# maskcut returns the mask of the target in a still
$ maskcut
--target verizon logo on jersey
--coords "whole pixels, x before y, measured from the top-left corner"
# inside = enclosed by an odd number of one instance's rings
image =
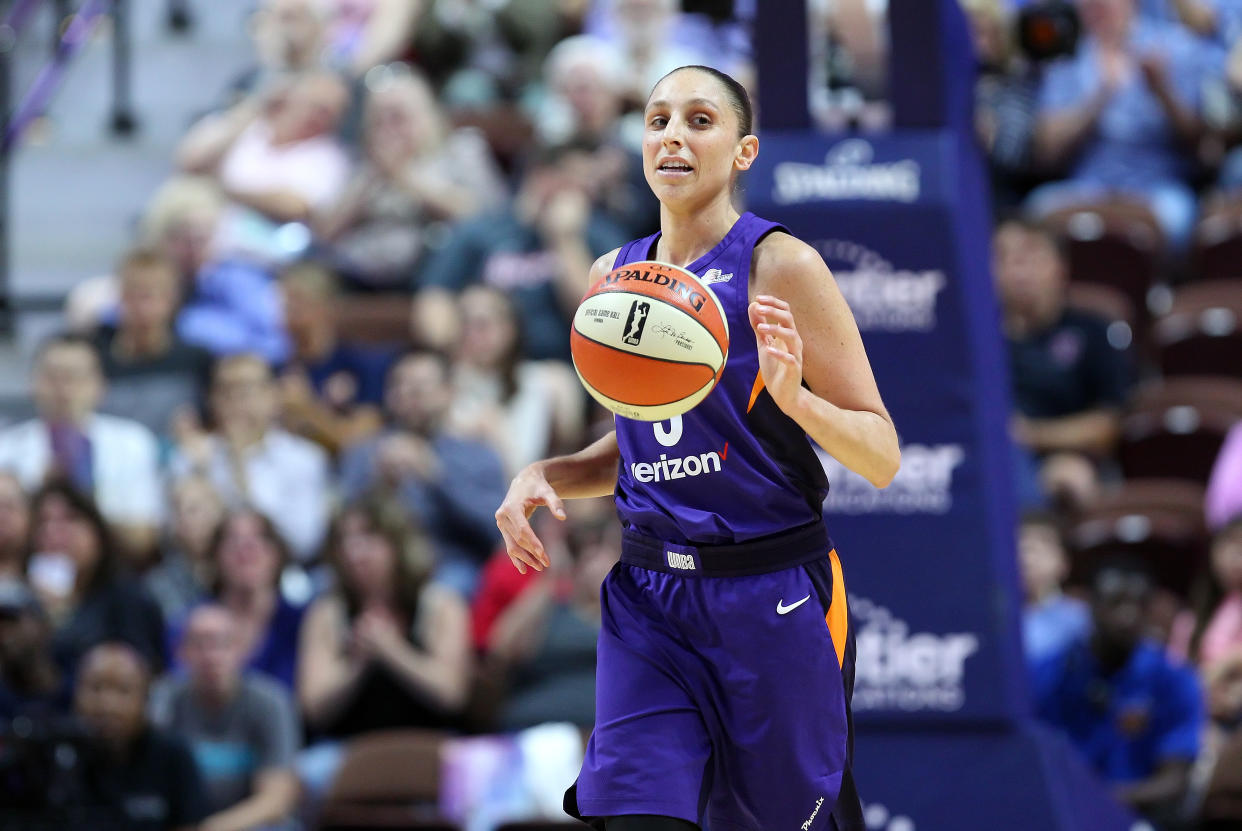
[[[722,452],[713,451],[671,459],[662,453],[657,461],[631,463],[631,474],[637,482],[650,483],[703,475],[719,472],[723,461],[727,458],[728,446],[727,441]]]

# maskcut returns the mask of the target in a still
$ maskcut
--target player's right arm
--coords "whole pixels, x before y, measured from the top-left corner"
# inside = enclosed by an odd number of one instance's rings
[[[620,456],[615,430],[576,453],[535,462],[523,469],[513,480],[504,500],[495,514],[497,525],[502,534],[508,555],[516,568],[524,575],[527,565],[541,571],[550,565],[550,560],[528,519],[540,505],[547,507],[557,519],[565,519],[563,499],[598,497],[611,494],[616,486]]]
[[[502,534],[508,555],[516,568],[524,574],[529,566],[541,571],[550,565],[550,560],[529,522],[529,518],[540,505],[545,506],[559,519],[565,519],[563,499],[606,496],[615,490],[620,456],[615,431],[611,432],[577,453],[534,462],[517,474],[495,515],[497,525]],[[619,247],[599,257],[590,269],[588,285],[592,285],[611,270],[619,252]]]

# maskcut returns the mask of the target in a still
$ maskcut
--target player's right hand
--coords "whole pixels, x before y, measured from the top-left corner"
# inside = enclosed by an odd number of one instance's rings
[[[505,498],[495,514],[496,521],[505,543],[507,554],[520,573],[525,574],[528,566],[540,572],[551,565],[551,560],[530,524],[529,518],[539,506],[546,506],[557,519],[564,520],[566,515],[562,501],[547,481],[539,464],[535,463],[526,467],[514,479]]]

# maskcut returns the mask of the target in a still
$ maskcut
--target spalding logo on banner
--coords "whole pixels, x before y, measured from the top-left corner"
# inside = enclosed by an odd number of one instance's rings
[[[921,168],[918,162],[909,158],[888,162],[875,162],[873,145],[864,139],[846,139],[833,146],[828,152],[822,165],[793,162],[777,163],[773,169],[773,201],[780,205],[820,201],[847,200],[874,200],[912,202],[919,200],[921,185]]]
[[[964,679],[966,661],[979,650],[980,639],[973,633],[910,633],[908,623],[866,597],[850,594],[849,607],[858,624],[856,631],[856,675],[852,706],[856,712],[883,710],[952,712],[961,709],[965,701]]]
[[[877,252],[853,241],[837,239],[823,239],[811,243],[828,265],[862,332],[929,332],[937,326],[936,308],[938,297],[947,284],[946,274],[940,270],[898,270]]]
[[[904,514],[945,514],[951,509],[953,502],[953,473],[965,461],[965,448],[959,443],[930,444],[903,444],[901,467],[890,485],[882,490],[876,488],[861,476],[849,470],[837,460],[817,447],[817,453],[831,484],[824,506],[825,513],[850,514],[889,513]]]

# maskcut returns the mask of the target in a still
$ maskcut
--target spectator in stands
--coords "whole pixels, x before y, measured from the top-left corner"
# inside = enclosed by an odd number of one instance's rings
[[[216,430],[210,435],[188,423],[179,437],[179,449],[170,466],[176,479],[192,474],[206,476],[229,508],[251,506],[271,518],[299,561],[312,558],[319,549],[328,520],[330,489],[327,453],[313,443],[278,428],[278,387],[267,364],[256,355],[239,355],[219,360],[214,368],[210,397]]]
[[[493,513],[505,493],[506,481],[503,464],[496,451],[484,442],[452,435],[446,428],[446,418],[454,396],[448,360],[443,355],[428,351],[411,351],[396,361],[389,372],[385,397],[390,425],[382,434],[350,450],[342,460],[341,491],[348,502],[376,490],[395,494],[434,542],[436,558],[435,578],[469,595],[474,591],[479,567],[499,541]]]
[[[363,3],[352,0],[334,0],[335,10],[329,28],[329,46],[330,60],[354,76],[362,76],[373,67],[402,58],[409,50],[425,9],[425,4],[406,0],[369,0]]]
[[[994,203],[1005,209],[1015,208],[1032,183],[1032,144],[1040,79],[1039,68],[1021,54],[1011,35],[1014,22],[1004,0],[963,0],[971,25],[979,69],[975,90],[975,124],[977,133],[988,158]]]
[[[589,196],[593,205],[624,229],[627,236],[644,236],[658,225],[658,205],[645,181],[641,162],[642,118],[635,112],[623,116],[625,83],[623,59],[613,44],[595,37],[585,35],[566,38],[553,49],[544,65],[547,91],[533,117],[542,145],[572,144],[579,151],[569,156],[567,169]]]
[[[425,77],[407,68],[385,67],[383,76],[368,96],[364,114],[364,162],[342,198],[328,206],[317,225],[321,237],[330,244],[334,260],[347,278],[366,287],[407,287],[426,249],[428,236],[439,227],[502,207],[505,191],[500,171],[483,136],[473,129],[451,129]]]
[[[265,515],[251,509],[241,509],[227,516],[215,531],[208,556],[215,575],[210,596],[233,617],[238,646],[246,669],[263,673],[290,691],[294,688],[298,654],[298,635],[306,607],[287,598],[281,590],[282,573],[289,560],[289,552],[274,525]],[[177,642],[186,622],[182,620],[172,640]]]
[[[1057,519],[1054,515],[1043,513],[1028,513],[1022,517],[1018,537],[1018,552],[1020,569],[1026,601],[1022,621],[1025,652],[1028,663],[1035,664],[1062,651],[1072,643],[1086,639],[1091,632],[1090,613],[1085,604],[1064,594],[1062,589],[1069,572],[1069,561]]]
[[[1085,36],[1076,53],[1049,66],[1043,81],[1034,140],[1035,159],[1048,167],[1068,171],[1068,181],[1042,185],[1031,194],[1027,205],[1038,218],[1072,204],[1118,198],[1137,200],[1148,207],[1176,250],[1186,250],[1196,213],[1195,195],[1186,183],[1193,170],[1194,152],[1202,131],[1199,92],[1206,73],[1220,71],[1215,53],[1182,27],[1137,17],[1133,0],[1081,0],[1080,9]]]
[[[102,806],[90,814],[98,828],[123,828],[127,831],[188,831],[198,828],[206,813],[202,782],[191,750],[181,738],[151,726],[145,715],[151,674],[141,655],[125,642],[101,643],[84,656],[78,670],[75,694],[75,710],[94,741],[96,753],[89,758],[87,777],[93,805]]]
[[[17,477],[12,472],[0,470],[0,579],[9,578],[21,578],[25,571],[25,557],[30,521],[30,509],[28,497]]]
[[[1186,792],[1190,768],[1199,751],[1201,734],[1205,725],[1203,693],[1194,671],[1170,660],[1161,645],[1143,638],[1147,607],[1154,586],[1141,564],[1113,560],[1100,565],[1092,581],[1093,635],[1089,640],[1075,643],[1037,665],[1033,673],[1037,716],[1065,732],[1123,802],[1152,817],[1175,815]]]
[[[411,50],[441,92],[442,99],[452,108],[482,110],[496,108],[503,100],[517,97],[528,83],[538,77],[541,61],[558,39],[574,29],[569,17],[580,0],[550,3],[545,0],[497,0],[485,3],[454,0],[427,0],[427,11],[418,22]]]
[[[174,321],[179,303],[180,279],[175,264],[157,249],[136,248],[123,257],[117,270],[120,284],[120,313],[116,325],[104,324],[94,335],[108,387],[100,409],[112,414],[136,420],[158,435],[168,435],[174,415],[188,406],[200,406],[205,391],[210,364],[209,352],[185,342],[175,332]]]
[[[434,557],[428,540],[411,526],[398,502],[373,498],[343,509],[336,523],[327,554],[336,578],[336,590],[317,599],[310,609],[302,632],[298,690],[303,712],[316,735],[344,738],[377,729],[411,726],[450,726],[465,703],[469,674],[469,642],[466,606],[460,596],[428,580]]]
[[[1242,789],[1242,766],[1237,764],[1242,755],[1242,650],[1235,650],[1203,672],[1210,721],[1204,737],[1203,748],[1192,774],[1192,789],[1188,802],[1191,816],[1197,816],[1201,807],[1212,821],[1196,827],[1205,831],[1230,831],[1242,818],[1242,807],[1236,797]]]
[[[570,360],[568,334],[572,315],[587,288],[587,277],[593,258],[625,242],[626,234],[598,211],[590,210],[587,193],[570,170],[575,148],[563,146],[541,150],[524,179],[518,195],[505,210],[459,224],[442,248],[431,257],[422,275],[423,289],[415,299],[414,338],[436,347],[447,347],[455,334],[444,325],[452,319],[453,295],[478,281],[511,294],[525,324],[528,358]]]
[[[110,530],[93,501],[68,482],[51,479],[32,498],[32,518],[28,566],[29,579],[55,627],[53,642],[54,653],[60,665],[68,671],[91,646],[103,640],[120,639],[131,643],[153,667],[165,666],[164,623],[160,610],[138,581],[124,573],[123,565]]]
[[[626,81],[625,97],[631,105],[642,106],[657,81],[674,68],[689,65],[710,65],[732,74],[744,68],[736,53],[724,50],[709,52],[703,39],[696,40],[679,11],[678,0],[605,0],[591,4],[595,7],[586,22],[586,32],[614,43],[620,51],[624,64],[622,76]]]
[[[342,80],[325,71],[308,71],[294,76],[277,90],[266,93],[268,100],[246,99],[225,113],[208,115],[189,130],[178,151],[178,162],[184,171],[213,177],[231,203],[223,219],[218,245],[225,254],[248,256],[267,263],[278,263],[299,255],[310,241],[309,231],[303,228],[301,233],[276,233],[280,224],[309,222],[315,212],[324,210],[340,197],[349,175],[350,161],[335,134],[350,98]]]
[[[319,69],[324,65],[327,55],[328,28],[330,21],[330,5],[322,0],[262,0],[255,9],[249,29],[257,63],[243,73],[232,85],[221,109],[232,107],[257,90],[269,89],[290,75]]]
[[[299,745],[299,729],[290,695],[284,688],[259,674],[242,671],[244,658],[233,616],[221,606],[206,603],[192,611],[181,640],[180,655],[187,674],[166,679],[152,690],[151,721],[185,739],[195,754],[204,782],[208,817],[200,828],[204,831],[274,831],[291,827],[288,819],[297,805],[298,785],[292,762]]]
[[[1110,342],[1106,320],[1066,306],[1067,265],[1055,237],[1038,226],[1009,220],[998,227],[993,240],[993,267],[1009,351],[1015,409],[1013,432],[1022,449],[1042,460],[1045,488],[1077,505],[1091,500],[1095,488],[1093,470],[1081,459],[1107,457],[1118,436],[1120,410],[1126,399],[1131,378],[1127,354]]]
[[[288,348],[282,328],[279,295],[268,273],[256,263],[228,256],[218,245],[225,200],[218,186],[207,177],[175,176],[163,184],[149,201],[141,224],[142,245],[161,251],[174,262],[181,277],[181,304],[176,317],[176,330],[181,339],[217,355],[256,352],[271,362],[283,361]],[[115,275],[85,280],[73,289],[66,301],[66,314],[74,330],[91,331],[98,325],[117,321],[121,285]]]
[[[163,513],[158,465],[159,449],[154,434],[137,422],[96,412],[105,390],[98,354],[89,339],[64,334],[44,341],[35,357],[32,392],[39,417],[0,430],[0,468],[14,472],[25,489],[33,490],[51,477],[62,477],[93,496],[131,555],[140,559],[152,548]]]
[[[159,564],[144,576],[147,589],[160,606],[166,621],[177,621],[183,619],[192,606],[208,594],[214,581],[214,573],[209,552],[213,536],[225,515],[223,504],[209,481],[201,476],[189,476],[173,483],[170,487],[171,524]]]
[[[1217,663],[1242,650],[1242,517],[1235,517],[1215,534],[1211,547],[1211,567],[1193,612],[1184,613],[1176,620],[1170,640],[1171,651],[1180,658],[1188,659],[1208,672]]]
[[[70,702],[69,676],[52,658],[51,625],[35,594],[25,583],[13,578],[0,578],[0,724],[6,724],[14,717],[48,718],[68,713]]]
[[[829,130],[839,131],[857,125],[872,129],[884,124],[884,110],[870,103],[882,98],[886,80],[887,58],[885,28],[887,0],[877,3],[872,0],[815,0],[808,4],[811,32],[811,107],[820,125]]]
[[[564,363],[523,361],[523,327],[510,297],[494,287],[479,285],[465,289],[459,300],[460,336],[453,363],[453,387],[456,394],[448,417],[455,433],[485,440],[499,451],[511,476],[533,461],[553,454],[557,448],[579,446],[584,424],[582,389],[572,371]]]
[[[312,749],[301,771],[312,794],[321,794],[329,784],[343,756],[343,748],[334,741],[376,730],[403,727],[455,728],[465,705],[470,679],[470,646],[467,608],[459,595],[430,581],[432,554],[429,541],[412,527],[399,503],[372,498],[343,509],[336,521],[327,554],[336,578],[336,590],[315,600],[302,629],[297,695],[311,732],[327,741]]]
[[[336,313],[339,296],[337,278],[326,266],[310,262],[301,262],[285,268],[281,277],[286,323],[293,348],[292,360],[282,368],[278,379],[283,423],[288,429],[316,442],[333,454],[380,429],[384,373],[391,356],[380,350],[344,342],[339,338]]]
[[[571,511],[568,544],[551,554],[553,566],[546,570],[501,613],[490,636],[489,655],[507,668],[508,688],[499,716],[499,726],[505,730],[520,729],[551,721],[568,721],[583,727],[594,725],[596,645],[600,627],[600,583],[620,557],[620,529],[605,504],[602,509],[593,504],[576,513]]]

